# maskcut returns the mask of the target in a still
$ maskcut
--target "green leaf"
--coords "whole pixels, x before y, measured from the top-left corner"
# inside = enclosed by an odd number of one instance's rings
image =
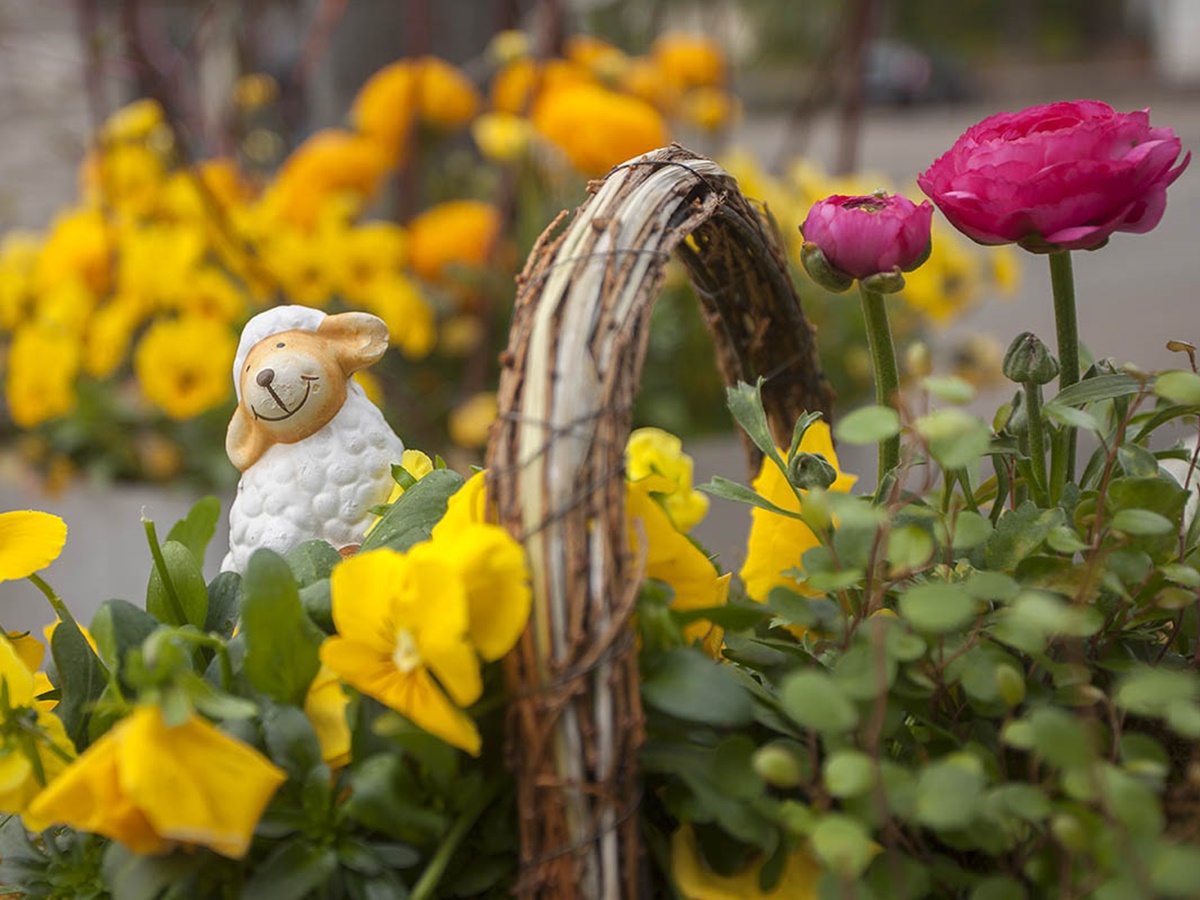
[[[1118,460],[1125,475],[1130,477],[1153,478],[1158,476],[1159,472],[1158,458],[1151,452],[1144,448],[1133,444],[1126,444],[1118,448]]]
[[[1111,521],[1111,527],[1118,532],[1138,536],[1165,534],[1174,531],[1175,527],[1171,520],[1164,516],[1150,510],[1140,509],[1121,509],[1113,517]]]
[[[1150,860],[1149,874],[1151,883],[1159,897],[1195,897],[1197,884],[1197,872],[1200,872],[1200,848],[1190,844],[1160,842]]]
[[[877,851],[869,833],[862,823],[848,815],[833,813],[822,817],[811,836],[812,850],[820,862],[829,870],[848,880],[856,879],[867,867]]]
[[[926,529],[916,525],[903,525],[892,528],[888,534],[886,557],[894,571],[901,572],[919,569],[929,560],[934,550],[934,541]]]
[[[93,617],[89,626],[89,631],[96,643],[101,657],[110,670],[119,670],[129,650],[141,646],[143,642],[160,624],[157,619],[128,601],[111,598],[103,603]]]
[[[1154,386],[1154,393],[1172,403],[1188,406],[1200,404],[1200,375],[1189,371],[1176,370],[1163,373],[1157,377]]]
[[[774,442],[761,400],[761,386],[764,380],[760,377],[754,386],[742,382],[726,388],[726,399],[727,405],[735,419],[759,449],[786,472],[786,463],[780,456]]]
[[[866,445],[879,443],[900,433],[901,427],[900,418],[896,410],[885,406],[865,406],[853,411],[838,421],[833,430],[837,439],[848,444]]]
[[[843,693],[830,676],[817,670],[807,670],[791,674],[781,685],[780,702],[785,713],[800,725],[825,734],[839,734],[849,731],[857,725],[859,717],[857,708]]]
[[[733,797],[746,801],[753,800],[764,795],[765,782],[752,763],[756,749],[754,742],[748,735],[738,734],[725,739],[718,744],[712,757],[713,773],[723,790]]]
[[[271,705],[262,716],[263,739],[271,759],[298,781],[303,781],[313,770],[323,766],[320,745],[312,724],[302,710],[294,706]]]
[[[1106,374],[1085,379],[1062,390],[1053,399],[1053,403],[1066,406],[1082,406],[1089,403],[1094,403],[1136,394],[1140,389],[1140,383],[1130,376],[1123,374]]]
[[[981,765],[975,757],[965,753],[956,753],[929,765],[919,775],[916,787],[915,816],[920,823],[939,831],[959,830],[970,825],[982,808],[983,793],[985,778]]]
[[[1193,701],[1200,697],[1200,682],[1193,672],[1156,667],[1143,667],[1127,674],[1121,679],[1114,695],[1114,702],[1121,708],[1142,716],[1160,716],[1165,714],[1170,704],[1176,701]]]
[[[204,630],[211,633],[216,633],[226,638],[231,636],[240,614],[242,590],[241,576],[234,572],[221,572],[208,584],[208,606]]]
[[[290,551],[285,558],[299,587],[303,588],[330,577],[333,567],[343,559],[340,553],[325,540],[313,540],[301,544]]]
[[[931,376],[924,379],[922,383],[926,390],[936,399],[942,402],[956,404],[962,404],[970,402],[975,397],[975,388],[967,381],[957,376]]]
[[[350,797],[342,807],[349,819],[398,841],[422,845],[439,841],[448,826],[445,815],[420,801],[414,794],[407,770],[408,762],[397,753],[384,753],[374,755],[355,765],[349,776]],[[454,754],[454,750],[446,745],[444,752]]]
[[[989,805],[994,805],[1016,817],[1034,824],[1044,821],[1050,816],[1052,809],[1050,801],[1044,792],[1034,785],[1021,783],[1008,783],[993,789],[988,795]]]
[[[720,476],[713,476],[709,483],[697,486],[697,490],[724,499],[757,507],[791,518],[800,519],[800,514],[794,511],[781,508],[757,493],[750,488]]]
[[[167,536],[167,541],[176,541],[189,549],[199,566],[203,568],[207,546],[214,535],[221,511],[220,501],[214,496],[206,496],[195,503],[184,518],[177,522],[171,529]]]
[[[332,615],[331,581],[327,578],[300,588],[299,594],[302,605],[311,620],[327,634],[333,635],[336,631]]]
[[[798,451],[805,435],[811,425],[822,418],[821,412],[806,412],[801,414],[794,425],[792,438],[788,452],[789,461]]]
[[[337,868],[337,854],[331,847],[310,843],[305,839],[299,837],[281,845],[264,860],[254,867],[253,874],[242,888],[242,896],[269,900],[301,900],[328,883]]]
[[[972,890],[968,900],[1027,900],[1028,892],[1021,882],[1009,876],[1003,875],[991,875],[978,883]]]
[[[913,427],[928,442],[930,455],[946,469],[956,469],[972,466],[988,451],[992,436],[991,428],[981,420],[960,409],[940,409],[916,420]]]
[[[1190,566],[1179,564],[1166,564],[1160,567],[1160,571],[1165,578],[1177,584],[1191,588],[1200,588],[1200,571]]]
[[[1095,743],[1092,731],[1085,726],[1082,720],[1071,713],[1056,707],[1041,707],[1032,711],[1027,719],[1032,730],[1032,749],[1052,764],[1062,767],[1081,766],[1090,762],[1095,757]]]
[[[832,796],[843,799],[862,795],[873,787],[875,779],[875,766],[870,756],[858,750],[843,750],[831,754],[826,760],[823,767],[823,777],[826,789]]]
[[[244,673],[254,688],[281,703],[302,706],[309,686],[319,667],[318,649],[325,636],[308,618],[301,605],[295,581],[285,560],[271,551],[260,548],[251,557],[242,581],[243,592],[241,630],[246,646],[246,655],[243,666]]]
[[[953,550],[969,550],[986,542],[993,532],[993,527],[989,519],[975,512],[968,510],[961,510],[955,518],[952,545]]]
[[[977,599],[990,601],[1007,602],[1014,598],[1020,591],[1020,585],[1015,579],[1003,573],[983,570],[970,573],[967,578],[960,582],[964,590]]]
[[[900,596],[898,613],[919,632],[935,634],[947,633],[960,629],[972,621],[975,615],[975,599],[959,584],[929,583],[914,586]]]
[[[80,753],[89,744],[87,727],[92,705],[104,691],[107,681],[99,659],[74,621],[60,621],[53,633],[50,643],[51,652],[57,672],[57,685],[60,691],[60,700],[55,712],[62,721],[65,730]]]
[[[1073,528],[1066,526],[1056,526],[1047,533],[1046,542],[1048,547],[1058,553],[1071,554],[1087,550],[1089,545],[1081,539],[1077,532]]]
[[[1043,416],[1048,420],[1064,426],[1083,430],[1092,433],[1101,433],[1102,425],[1095,416],[1079,408],[1058,404],[1052,401],[1043,406]]]
[[[711,659],[698,649],[678,648],[648,657],[643,671],[642,696],[646,703],[660,711],[682,719],[716,725],[744,725],[753,719],[753,704],[750,695],[728,667]]]
[[[398,551],[405,551],[415,544],[429,539],[433,528],[445,513],[449,499],[464,483],[464,479],[450,469],[440,469],[429,473],[400,496],[362,543],[361,553],[385,546]]]
[[[1003,570],[1015,568],[1017,564],[1033,553],[1046,539],[1052,529],[1065,523],[1065,515],[1060,508],[1041,510],[1031,501],[1027,501],[1015,510],[1008,510],[1001,516],[987,545],[987,567],[992,570]]]
[[[201,568],[192,551],[186,545],[169,539],[161,548],[167,575],[182,607],[184,619],[179,620],[157,565],[152,569],[146,594],[146,610],[162,623],[172,625],[191,624],[198,628],[203,628],[207,619],[208,594]]]
[[[897,669],[896,659],[885,653],[880,655],[870,643],[863,641],[855,644],[838,658],[833,667],[832,676],[840,691],[852,700],[862,701],[871,700],[890,689],[895,680]]]
[[[112,897],[119,897],[123,900],[158,900],[167,888],[180,882],[200,867],[204,861],[204,856],[177,852],[159,856],[134,853],[116,841],[110,841],[105,848],[101,862],[101,873],[105,887]]]

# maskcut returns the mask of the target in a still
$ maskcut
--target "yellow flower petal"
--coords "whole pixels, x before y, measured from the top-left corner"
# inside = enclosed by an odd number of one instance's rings
[[[332,768],[339,768],[349,764],[351,752],[351,733],[346,719],[347,695],[335,672],[326,665],[322,665],[310,686],[305,701],[304,710],[315,730],[321,749],[323,761]]]
[[[25,578],[47,566],[59,556],[66,541],[67,526],[60,517],[43,512],[29,510],[0,513],[0,581]]]
[[[481,748],[481,737],[473,721],[460,709],[448,700],[426,672],[418,671],[404,684],[405,698],[402,706],[395,707],[421,728],[440,738],[447,743],[460,748],[475,756],[479,755]]]
[[[480,656],[489,661],[499,659],[516,643],[528,620],[532,601],[528,570],[523,549],[505,530],[497,526],[482,524],[470,524],[456,531],[436,530],[432,544],[444,550],[445,557],[458,571],[465,583],[469,610],[469,636]]]
[[[397,585],[406,567],[402,554],[385,548],[376,551],[355,555],[335,566],[331,575],[331,592],[333,599],[333,619],[339,635],[343,638],[368,647],[377,654],[387,657],[394,651],[395,633],[379,628],[379,622],[390,617]]]
[[[0,678],[7,686],[9,704],[13,707],[31,706],[33,697],[34,681],[33,674],[8,638],[0,636]]]
[[[671,840],[671,866],[676,885],[686,900],[789,900],[815,900],[817,893],[816,885],[824,872],[805,847],[789,854],[782,874],[774,889],[765,893],[759,886],[759,870],[762,862],[750,865],[733,876],[722,876],[709,869],[698,851],[695,836],[690,826],[684,825],[677,830]]]
[[[460,489],[450,497],[446,512],[432,531],[433,538],[437,539],[440,534],[452,534],[468,525],[487,522],[487,502],[484,470],[473,474]]]
[[[117,763],[120,786],[158,834],[164,838],[207,847],[230,858],[241,858],[247,852],[257,823],[272,795],[286,779],[286,774],[253,748],[221,732],[207,720],[194,716],[178,727],[167,727],[158,707],[139,707],[130,717],[129,727],[123,735],[121,754]]]
[[[45,646],[29,632],[8,632],[3,635],[10,643],[19,658],[31,672],[37,672],[41,665],[45,652]]]

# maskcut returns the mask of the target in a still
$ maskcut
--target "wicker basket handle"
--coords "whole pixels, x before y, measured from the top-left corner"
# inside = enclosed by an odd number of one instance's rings
[[[709,159],[675,145],[632,159],[589,187],[590,195],[564,228],[564,212],[538,240],[518,281],[518,296],[499,394],[500,415],[488,448],[489,489],[502,523],[524,544],[530,560],[534,605],[530,626],[506,661],[510,692],[509,753],[517,778],[522,871],[516,891],[523,897],[636,898],[639,870],[637,753],[643,737],[636,654],[628,622],[641,577],[624,514],[624,450],[646,350],[652,304],[660,292],[672,251],[686,264],[714,341],[717,363],[727,384],[764,376],[763,398],[776,440],[786,446],[796,416],[807,409],[828,412],[833,395],[819,368],[813,331],[803,316],[775,228],[742,196],[734,179]]]

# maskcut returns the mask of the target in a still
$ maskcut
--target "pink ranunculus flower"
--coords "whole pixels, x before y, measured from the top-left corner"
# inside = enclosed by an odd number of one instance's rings
[[[960,231],[982,244],[1018,243],[1032,252],[1099,248],[1115,231],[1146,233],[1158,224],[1166,206],[1166,189],[1188,165],[1190,153],[1176,166],[1182,145],[1171,128],[1151,128],[1147,110],[1121,114],[1099,101],[1056,102],[987,118],[966,131],[918,180],[918,184]]]
[[[864,196],[833,195],[815,203],[800,228],[806,243],[815,245],[825,257],[825,261],[836,271],[861,280],[877,274],[911,270],[923,262],[929,251],[933,208],[927,200],[919,206],[901,195],[889,195],[882,193]]]

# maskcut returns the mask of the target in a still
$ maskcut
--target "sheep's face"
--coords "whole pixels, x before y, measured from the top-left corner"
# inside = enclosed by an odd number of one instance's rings
[[[345,401],[347,376],[335,355],[329,352],[327,342],[314,331],[292,330],[273,335],[259,342],[248,353],[240,375],[241,404],[244,411],[277,442],[291,443],[313,434],[332,419]]]

